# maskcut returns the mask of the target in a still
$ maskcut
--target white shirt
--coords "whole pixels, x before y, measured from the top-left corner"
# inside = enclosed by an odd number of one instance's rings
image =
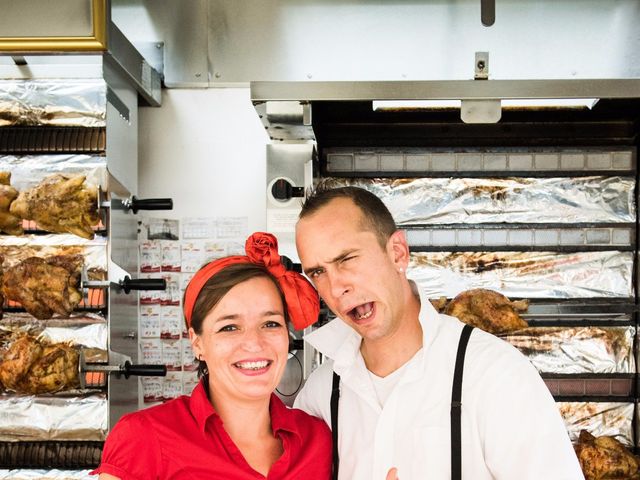
[[[455,318],[437,313],[421,291],[421,309],[419,317],[423,331],[423,352],[407,363],[397,385],[381,408],[360,351],[361,337],[339,318],[306,336],[305,340],[330,359],[312,373],[293,405],[321,418],[330,425],[330,400],[333,368],[341,378],[338,422],[339,475],[339,480],[384,480],[389,469],[397,466],[400,480],[433,480],[450,479],[450,407],[453,373],[458,342],[463,324]],[[584,478],[560,414],[550,393],[536,370],[522,354],[503,340],[475,328],[471,335],[466,354],[462,390],[462,472],[464,480],[578,480]]]
[[[399,382],[407,366],[413,362],[419,361],[418,357],[421,357],[422,353],[422,348],[409,361],[396,370],[385,377],[380,377],[369,371],[368,372],[379,404],[382,408],[389,397]]]

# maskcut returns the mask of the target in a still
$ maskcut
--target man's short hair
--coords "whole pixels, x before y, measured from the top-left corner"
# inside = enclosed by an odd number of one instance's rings
[[[380,245],[384,249],[390,236],[398,229],[390,212],[383,202],[374,194],[362,188],[353,186],[333,187],[321,183],[309,190],[307,196],[302,205],[302,209],[299,215],[300,220],[317,212],[333,200],[342,198],[349,199],[361,210],[361,226],[363,230],[370,231],[375,234]]]

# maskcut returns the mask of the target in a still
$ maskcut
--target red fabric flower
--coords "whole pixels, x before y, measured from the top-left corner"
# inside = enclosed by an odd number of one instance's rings
[[[235,256],[222,258],[209,263],[200,269],[191,280],[185,292],[184,311],[187,326],[190,327],[193,308],[201,289],[208,280],[222,269],[232,264],[239,263],[252,263],[265,266],[268,270],[277,280],[285,298],[290,319],[295,329],[300,330],[305,328],[316,322],[319,312],[319,299],[316,291],[309,281],[297,272],[287,270],[281,262],[276,238],[272,234],[261,232],[256,232],[249,237],[245,244],[246,256]]]

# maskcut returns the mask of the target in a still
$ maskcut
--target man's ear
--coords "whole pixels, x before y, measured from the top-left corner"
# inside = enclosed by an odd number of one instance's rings
[[[405,232],[401,230],[396,230],[389,238],[387,242],[387,250],[396,268],[406,270],[410,257],[409,247],[405,236]]]

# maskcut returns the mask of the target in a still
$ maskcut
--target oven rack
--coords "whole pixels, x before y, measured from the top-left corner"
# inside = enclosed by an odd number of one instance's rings
[[[593,398],[608,399],[605,401],[629,401],[634,398],[637,390],[637,375],[633,373],[580,374],[564,374],[542,373],[540,374],[551,393],[557,401],[563,401],[567,398],[579,398],[581,402],[587,400],[592,401]]]
[[[400,225],[399,228],[405,231],[411,251],[419,252],[438,251],[453,251],[457,252],[472,251],[549,251],[566,252],[611,250],[634,251],[636,241],[636,225],[632,223],[580,223],[570,224],[548,223],[541,224],[521,223],[484,223],[482,224],[466,224]]]
[[[32,441],[30,442],[0,442],[0,468],[22,468],[46,469],[50,468],[73,469],[95,468],[99,465],[104,442],[96,441]]]
[[[106,127],[58,127],[38,125],[39,126],[12,126],[0,128],[0,154],[37,154],[44,153],[48,154],[57,153],[100,154],[106,152]]]

